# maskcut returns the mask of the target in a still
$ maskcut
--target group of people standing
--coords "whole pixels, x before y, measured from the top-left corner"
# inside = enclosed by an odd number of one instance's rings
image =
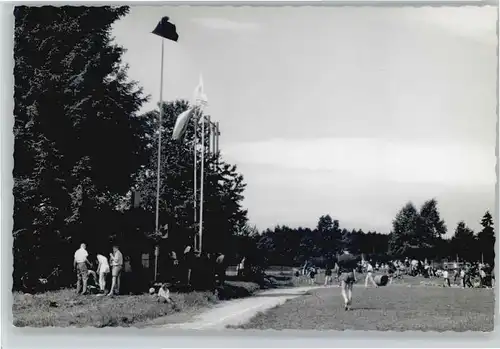
[[[227,266],[225,262],[225,255],[221,253],[202,253],[194,251],[190,245],[186,246],[179,260],[176,252],[172,250],[168,254],[168,261],[160,277],[162,279],[170,284],[174,284],[190,286],[200,286],[208,279],[214,279],[213,282],[219,281],[223,285],[225,278],[225,273]]]
[[[342,272],[338,263],[335,263],[334,267],[327,263],[324,270],[325,277],[324,282],[324,286],[331,285],[335,277],[332,275],[336,274],[335,279],[339,281],[340,286],[341,282],[340,276]],[[360,269],[360,267],[366,271],[365,287],[368,287],[369,281],[373,286],[378,287],[378,286],[373,277],[374,268],[370,262],[356,259],[357,260],[357,264],[355,269]],[[309,268],[305,267],[302,271],[302,275],[309,275],[309,283],[312,285],[316,284],[316,277],[319,272],[315,266],[310,266]],[[299,276],[299,272],[297,270],[296,274],[297,278]]]
[[[452,270],[444,269],[437,272],[438,276],[442,276],[447,287],[451,287],[451,277],[456,285],[457,281],[459,281],[459,285],[463,288],[471,288],[477,286],[471,281],[475,279],[479,279],[479,287],[494,287],[495,278],[491,268],[488,264],[477,262],[476,264],[468,263],[459,266],[457,262],[453,265]]]
[[[76,293],[84,295],[88,293],[88,280],[90,275],[93,275],[96,279],[98,275],[98,282],[101,295],[106,293],[106,280],[110,272],[112,277],[111,287],[107,295],[110,296],[119,294],[121,275],[124,262],[122,253],[120,251],[117,245],[112,246],[112,251],[109,255],[109,259],[102,254],[96,254],[97,269],[95,272],[91,269],[93,265],[89,260],[89,254],[86,248],[86,244],[82,243],[79,248],[74,254],[74,260],[73,264],[77,277]]]
[[[366,281],[368,282],[370,271],[381,271],[388,275],[391,281],[395,277],[402,277],[402,275],[415,276],[422,276],[426,278],[443,278],[445,287],[451,287],[453,282],[463,288],[470,287],[493,287],[494,283],[494,276],[491,267],[486,263],[479,262],[473,263],[468,262],[464,263],[454,263],[450,267],[450,263],[446,263],[438,267],[426,260],[422,261],[407,258],[403,261],[397,260],[390,261],[386,263],[372,262],[366,262],[363,266],[368,275]],[[472,281],[477,280],[478,284]]]

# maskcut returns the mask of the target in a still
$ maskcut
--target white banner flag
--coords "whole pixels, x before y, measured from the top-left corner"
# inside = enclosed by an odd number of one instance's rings
[[[187,128],[187,126],[189,122],[193,116],[194,115],[195,107],[192,107],[182,113],[178,116],[173,130],[172,139],[175,140],[180,140],[183,136]]]

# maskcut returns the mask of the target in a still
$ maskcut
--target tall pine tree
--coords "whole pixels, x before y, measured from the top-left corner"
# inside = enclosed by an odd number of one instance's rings
[[[409,202],[399,212],[393,222],[393,228],[389,238],[389,251],[392,255],[401,257],[408,256],[417,257],[415,256],[419,251],[419,242],[417,236],[417,232],[419,216],[417,210],[413,204],[414,203]]]
[[[422,206],[419,213],[418,236],[421,242],[421,249],[423,252],[424,257],[432,258],[437,257],[438,252],[436,248],[442,244],[440,244],[442,236],[446,234],[447,230],[445,223],[441,218],[437,205],[437,201],[434,198],[425,202]]]
[[[470,262],[474,262],[478,260],[479,254],[477,248],[477,241],[475,236],[473,230],[468,227],[462,220],[457,225],[454,235],[451,240],[451,245],[453,254],[461,260],[465,260]]]
[[[495,254],[494,245],[495,247],[495,236],[493,218],[488,210],[484,215],[481,221],[482,229],[478,234],[477,238],[479,251],[483,256],[484,261],[491,264],[494,264]]]
[[[141,134],[142,120],[135,116],[145,98],[136,83],[127,80],[127,68],[121,61],[124,49],[113,42],[110,32],[113,23],[128,13],[128,7],[54,7],[50,6],[34,7],[21,6],[14,9],[15,20],[14,69],[15,88],[14,131],[15,137],[14,170],[14,242],[15,284],[26,270],[33,275],[45,276],[57,266],[71,268],[71,250],[83,239],[93,244],[109,235],[109,227],[97,218],[102,211],[113,211],[116,204],[132,185],[136,171],[146,161],[143,153],[144,143]],[[55,258],[54,249],[59,249],[63,254]]]

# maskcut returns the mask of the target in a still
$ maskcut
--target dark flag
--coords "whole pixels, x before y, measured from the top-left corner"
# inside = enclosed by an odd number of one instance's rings
[[[178,33],[176,31],[176,26],[170,22],[169,21],[169,17],[164,16],[160,21],[152,33],[167,39],[177,42],[179,37]]]

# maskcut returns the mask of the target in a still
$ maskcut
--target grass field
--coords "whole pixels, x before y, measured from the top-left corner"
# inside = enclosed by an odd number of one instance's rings
[[[310,292],[306,296],[289,300],[283,305],[257,315],[249,323],[239,327],[245,329],[272,329],[358,330],[401,331],[410,330],[433,331],[492,331],[494,327],[494,289],[469,289],[422,286],[420,278],[408,278],[402,282],[384,287],[364,289],[364,286],[355,285],[352,310],[346,312],[343,308],[343,300],[338,287],[328,287]]]
[[[44,327],[48,326],[63,327],[72,326],[81,327],[90,326],[99,327],[136,325],[157,318],[183,313],[194,313],[217,303],[219,299],[211,292],[170,293],[174,304],[159,303],[157,298],[148,294],[138,295],[127,295],[111,297],[91,295],[77,296],[74,290],[66,289],[62,290],[32,295],[14,293],[13,306],[13,325],[20,327]],[[231,299],[249,296],[261,288],[256,283],[228,281],[220,293],[222,299]]]
[[[329,287],[315,291],[308,295],[291,300],[281,306],[259,315],[242,328],[281,329],[338,329],[381,330],[476,330],[491,331],[493,326],[494,291],[487,289],[468,289],[435,287],[442,284],[442,280],[408,277],[394,281],[393,285],[377,289],[360,287],[363,282],[363,275],[359,275],[358,284],[355,289],[353,311],[344,313],[339,287]],[[72,326],[81,327],[136,326],[141,327],[176,322],[182,322],[224,300],[250,296],[262,288],[269,288],[311,285],[308,277],[293,278],[291,268],[276,268],[265,272],[270,276],[261,284],[238,281],[236,276],[229,272],[225,287],[219,290],[219,298],[210,292],[171,293],[174,304],[159,303],[156,298],[147,294],[134,296],[100,297],[94,295],[76,296],[73,290],[63,290],[33,295],[14,293],[13,314],[14,326],[44,327],[48,326],[63,327]],[[324,283],[324,274],[319,274],[316,279],[316,286]]]
[[[173,304],[159,303],[155,297],[148,294],[138,295],[126,295],[114,297],[99,296],[93,295],[77,296],[72,288],[32,295],[19,293],[13,293],[13,322],[15,326],[43,327],[50,326],[62,327],[73,326],[81,327],[90,326],[100,327],[117,326],[141,326],[152,321],[158,324],[171,322],[171,317],[175,320],[191,316],[216,304],[223,300],[241,298],[250,296],[262,288],[268,288],[289,287],[294,285],[292,278],[286,275],[278,276],[269,276],[260,285],[253,282],[238,281],[237,277],[228,275],[228,279],[223,288],[219,288],[217,296],[210,292],[171,293]]]

